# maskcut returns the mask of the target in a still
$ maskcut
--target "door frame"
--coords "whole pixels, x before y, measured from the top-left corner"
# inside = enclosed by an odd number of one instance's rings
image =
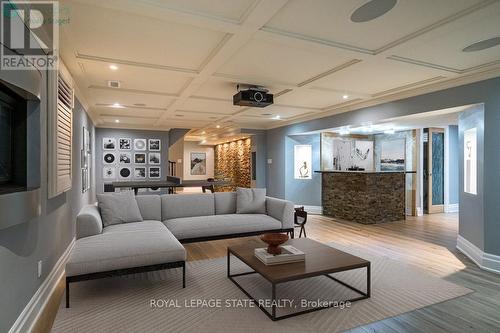
[[[433,178],[432,171],[432,133],[442,133],[444,139],[445,133],[445,128],[437,128],[429,127],[428,130],[428,146],[427,144],[428,149],[427,168],[428,172],[427,183],[428,181],[427,188],[427,196],[428,200],[427,205],[429,214],[438,213],[444,213],[444,192],[443,195],[443,204],[435,205],[432,204],[432,182]],[[443,182],[445,177],[444,173],[447,170],[444,170],[444,163],[446,156],[443,156]],[[445,150],[443,146],[443,155]],[[443,185],[443,192],[445,190]],[[443,145],[445,143],[443,139]]]

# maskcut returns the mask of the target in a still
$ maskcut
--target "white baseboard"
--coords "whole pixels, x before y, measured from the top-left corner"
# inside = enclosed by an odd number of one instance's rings
[[[323,210],[322,206],[316,206],[300,205],[296,205],[299,206],[304,206],[304,210],[308,212],[308,214],[315,215],[321,215]]]
[[[457,239],[457,249],[472,260],[476,264],[482,269],[499,274],[500,274],[500,256],[495,255],[484,252],[476,246],[461,236],[459,235]]]
[[[19,316],[9,331],[9,333],[16,333],[31,332],[40,314],[46,305],[57,285],[57,284],[62,277],[65,271],[65,266],[75,242],[74,238],[57,262],[50,273],[33,296]]]
[[[455,213],[459,212],[459,204],[457,203],[455,204],[448,204],[444,206],[444,212],[447,213]]]

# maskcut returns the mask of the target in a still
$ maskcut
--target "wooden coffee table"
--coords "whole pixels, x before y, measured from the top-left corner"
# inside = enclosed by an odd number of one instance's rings
[[[264,264],[254,256],[254,252],[255,248],[266,247],[265,242],[262,245],[246,244],[227,247],[227,276],[236,286],[255,302],[258,307],[271,319],[275,321],[335,306],[333,304],[326,306],[312,308],[280,316],[276,316],[276,305],[277,301],[276,292],[276,286],[281,283],[309,278],[319,276],[325,276],[338,283],[360,294],[360,296],[345,301],[352,302],[369,298],[371,286],[370,267],[370,262],[366,260],[344,252],[310,239],[304,238],[288,240],[285,244],[291,245],[304,252],[306,257],[305,262],[293,263],[270,266]],[[255,273],[259,274],[272,284],[271,294],[271,313],[262,305],[234,279],[236,277]],[[328,274],[357,269],[366,267],[366,293]],[[230,265],[231,254],[233,255],[250,267],[253,271],[235,274],[231,274]]]

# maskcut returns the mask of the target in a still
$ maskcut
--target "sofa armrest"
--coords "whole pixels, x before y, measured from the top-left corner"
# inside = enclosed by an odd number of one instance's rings
[[[282,222],[282,229],[289,229],[294,227],[294,205],[292,202],[285,200],[270,197],[266,197],[266,203],[267,215],[268,215]]]
[[[96,205],[88,205],[83,207],[77,216],[76,221],[76,239],[78,239],[102,233],[103,228],[102,219],[100,214],[99,209]]]

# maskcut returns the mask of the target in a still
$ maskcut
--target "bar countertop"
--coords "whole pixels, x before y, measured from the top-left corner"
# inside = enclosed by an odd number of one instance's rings
[[[416,173],[416,171],[380,171],[360,170],[362,171],[356,170],[316,170],[315,173],[354,173],[371,174],[376,174],[383,173],[381,174],[388,173]]]

